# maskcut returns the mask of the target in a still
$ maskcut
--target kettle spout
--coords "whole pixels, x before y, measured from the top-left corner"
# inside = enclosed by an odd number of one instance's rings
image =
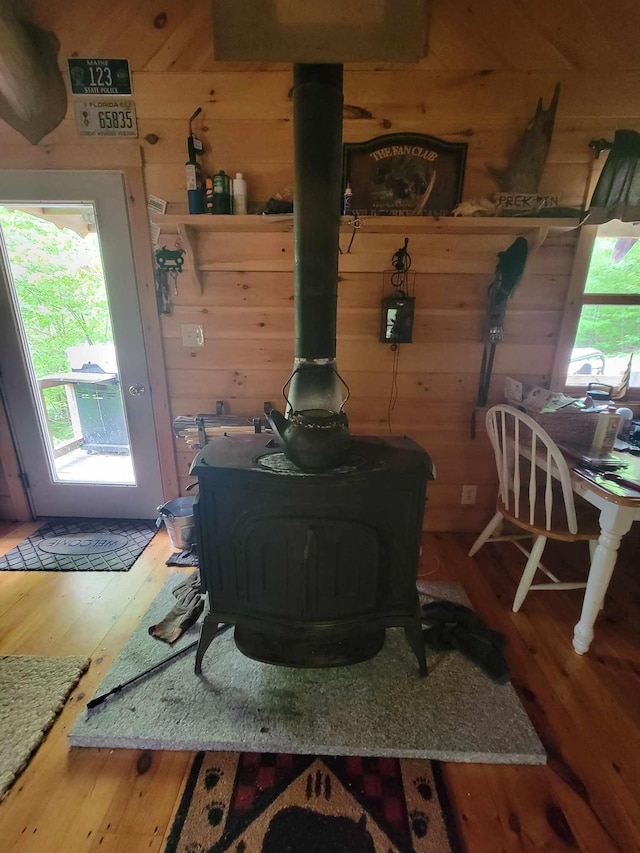
[[[286,429],[288,425],[287,419],[277,410],[272,409],[267,413],[267,417],[272,428],[279,442],[284,446],[286,443],[284,435]]]

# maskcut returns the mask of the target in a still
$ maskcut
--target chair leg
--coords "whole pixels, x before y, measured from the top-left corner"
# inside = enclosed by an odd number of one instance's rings
[[[540,535],[535,540],[532,547],[531,552],[516,592],[512,608],[513,612],[518,612],[528,592],[531,585],[540,561],[547,541],[547,537]]]
[[[503,521],[503,515],[499,512],[496,513],[488,524],[476,540],[468,553],[469,556],[473,556],[485,543]]]

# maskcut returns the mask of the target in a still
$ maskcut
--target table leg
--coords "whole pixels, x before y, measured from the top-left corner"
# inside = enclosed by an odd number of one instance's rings
[[[621,539],[629,530],[636,514],[635,509],[619,505],[609,504],[602,509],[600,516],[601,533],[592,560],[580,620],[575,627],[574,632],[573,647],[578,654],[587,653],[594,635],[594,624],[608,587],[615,564]]]

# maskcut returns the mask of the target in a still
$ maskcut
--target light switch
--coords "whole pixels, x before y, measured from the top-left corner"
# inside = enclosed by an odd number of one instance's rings
[[[204,346],[204,335],[202,326],[198,325],[181,325],[181,330],[183,346],[188,348]]]

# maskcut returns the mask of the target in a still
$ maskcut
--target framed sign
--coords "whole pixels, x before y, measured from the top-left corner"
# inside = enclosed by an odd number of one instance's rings
[[[132,95],[131,80],[128,59],[88,58],[68,58],[68,65],[72,95],[119,95]]]
[[[363,143],[345,143],[343,147],[343,187],[349,183],[352,191],[351,207],[354,215],[448,216],[461,199],[467,148],[467,143],[447,142],[428,135],[413,133],[399,133],[380,136]]]

